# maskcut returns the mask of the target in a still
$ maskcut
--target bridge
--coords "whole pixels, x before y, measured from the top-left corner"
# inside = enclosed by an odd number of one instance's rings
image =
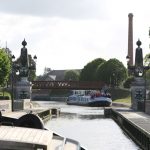
[[[96,90],[100,89],[104,86],[107,85],[103,82],[99,81],[100,82],[94,81],[95,82],[91,81],[92,82],[86,81],[32,81],[32,89],[71,89],[84,90],[88,90],[88,89],[92,90]]]

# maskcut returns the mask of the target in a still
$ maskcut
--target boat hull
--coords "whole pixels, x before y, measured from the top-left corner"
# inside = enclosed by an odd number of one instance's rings
[[[90,102],[89,101],[88,106],[93,107],[107,107],[111,106],[111,102],[107,101],[96,101],[94,102]]]
[[[78,97],[73,97],[73,100],[72,97],[69,97],[67,101],[67,104],[70,105],[77,105],[82,106],[97,107],[108,107],[112,105],[112,100],[110,98],[102,97],[96,98],[94,99],[90,98],[86,101],[85,102],[85,97],[80,97],[76,96]]]
[[[30,150],[34,149],[47,150],[54,150],[58,149],[65,150],[86,150],[85,148],[81,147],[79,142],[75,140],[68,138],[62,136],[52,131],[45,128],[44,128],[42,120],[36,115],[29,113],[31,114],[26,114],[17,119],[18,118],[13,118],[2,116],[1,111],[0,112],[0,124],[1,122],[0,129],[0,133],[6,133],[0,135],[0,150],[5,149],[19,150],[21,149],[25,150],[30,149]]]

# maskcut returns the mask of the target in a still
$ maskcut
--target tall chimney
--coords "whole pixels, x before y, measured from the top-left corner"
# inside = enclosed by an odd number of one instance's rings
[[[133,14],[131,13],[130,12],[128,16],[129,18],[128,31],[128,55],[130,59],[129,60],[129,65],[133,66]]]

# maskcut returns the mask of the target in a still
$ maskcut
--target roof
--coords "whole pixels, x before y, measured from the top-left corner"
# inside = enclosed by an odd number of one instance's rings
[[[47,73],[42,76],[39,76],[37,80],[52,81],[57,80],[55,81],[60,81],[64,80],[65,72],[71,70],[73,70],[79,72],[82,70],[80,69],[70,69],[68,70],[51,70]]]
[[[11,150],[18,150],[22,149],[33,150],[37,149],[46,150],[54,150],[58,148],[59,148],[63,150],[75,150],[80,148],[80,144],[78,142],[71,139],[65,138],[58,135],[49,130],[39,129],[28,128],[22,127],[6,126],[2,126],[1,124],[0,129],[0,149],[7,150],[11,148]]]
[[[31,147],[43,148],[47,148],[47,145],[51,142],[53,134],[53,132],[46,130],[36,129],[26,128],[18,127],[4,126],[0,126],[0,142],[1,148],[11,148],[9,147],[16,149],[16,150],[20,148],[28,148],[29,150],[33,148]]]

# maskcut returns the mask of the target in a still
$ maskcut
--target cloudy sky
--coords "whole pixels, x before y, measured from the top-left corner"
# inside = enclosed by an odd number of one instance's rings
[[[33,56],[36,54],[38,58],[37,61],[37,75],[43,74],[45,66],[54,69],[82,69],[88,62],[100,57],[105,59],[116,58],[126,64],[127,47],[128,35],[128,14],[133,12],[134,42],[134,50],[136,47],[136,42],[139,38],[142,42],[142,46],[144,55],[150,52],[149,47],[150,41],[148,33],[150,25],[150,13],[149,8],[150,4],[150,0],[0,0],[0,47],[6,47],[6,40],[8,47],[17,58],[20,55],[21,43],[25,37],[27,43],[28,53]]]

